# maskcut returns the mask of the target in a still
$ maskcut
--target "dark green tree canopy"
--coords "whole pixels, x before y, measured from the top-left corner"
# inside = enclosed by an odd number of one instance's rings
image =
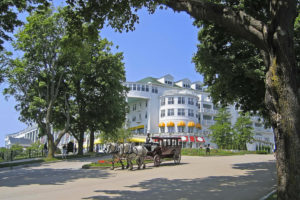
[[[50,6],[49,5],[48,1],[44,0],[3,0],[1,1],[0,2],[0,50],[3,50],[3,46],[4,40],[11,40],[11,35],[10,37],[9,33],[13,33],[15,27],[20,26],[24,24],[18,17],[18,13],[26,11],[30,12],[36,9],[41,11],[42,10],[46,7]]]

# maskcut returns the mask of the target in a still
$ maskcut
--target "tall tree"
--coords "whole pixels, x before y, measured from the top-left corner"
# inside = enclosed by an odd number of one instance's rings
[[[240,150],[247,150],[247,148],[246,144],[252,142],[254,134],[253,129],[252,123],[249,112],[245,113],[240,112],[236,122],[235,123],[233,129],[234,138],[233,141],[234,146]]]
[[[53,157],[56,147],[64,133],[68,130],[69,124],[69,111],[67,102],[68,94],[62,88],[64,77],[68,68],[61,58],[61,46],[65,32],[66,23],[64,21],[61,13],[54,13],[49,9],[43,12],[35,12],[27,18],[28,23],[16,34],[17,40],[14,45],[16,50],[20,50],[24,52],[23,57],[12,60],[11,65],[8,71],[8,80],[10,85],[4,93],[13,95],[18,103],[15,109],[20,110],[20,120],[29,123],[33,122],[38,124],[42,134],[47,135],[49,152],[47,157]],[[51,130],[57,129],[53,115],[54,111],[64,118],[64,128],[58,134],[58,136],[55,140]]]
[[[117,53],[113,54],[110,49],[113,43],[109,43],[106,39],[101,39],[98,35],[90,34],[88,25],[83,29],[85,29],[80,36],[75,37],[73,33],[72,37],[79,38],[81,42],[80,47],[82,48],[77,48],[72,54],[72,66],[68,75],[68,90],[71,96],[70,100],[69,100],[71,108],[71,131],[78,142],[78,153],[82,155],[83,151],[84,134],[89,130],[90,134],[90,150],[92,150],[94,145],[94,132],[99,131],[112,132],[121,126],[125,120],[126,112],[126,87],[122,84],[125,80],[125,75],[124,64],[122,63],[123,55],[122,53]]]
[[[209,136],[212,138],[212,142],[216,143],[220,149],[230,149],[232,146],[233,138],[231,124],[231,117],[230,113],[225,109],[227,108],[220,108],[218,113],[215,117],[215,124],[209,127],[209,128],[212,132],[213,133]]]

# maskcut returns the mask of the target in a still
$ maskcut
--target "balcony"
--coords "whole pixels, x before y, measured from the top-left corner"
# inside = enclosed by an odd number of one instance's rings
[[[200,109],[200,113],[203,113],[213,115],[217,114],[219,112],[217,110],[202,108]]]
[[[204,126],[210,126],[216,123],[215,122],[214,120],[202,120],[201,124]]]

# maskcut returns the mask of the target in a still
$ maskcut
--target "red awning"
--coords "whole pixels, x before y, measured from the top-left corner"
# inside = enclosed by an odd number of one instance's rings
[[[190,142],[195,142],[195,140],[194,136],[190,136]]]
[[[181,136],[181,141],[183,142],[187,142],[188,140],[188,136]]]
[[[198,142],[202,142],[205,143],[205,139],[202,137],[196,137],[196,141]]]

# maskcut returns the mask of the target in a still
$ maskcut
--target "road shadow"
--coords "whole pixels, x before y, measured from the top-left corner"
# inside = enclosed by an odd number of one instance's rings
[[[105,170],[93,169],[67,169],[69,168],[61,169],[45,168],[41,169],[23,168],[16,170],[7,170],[0,173],[0,187],[4,186],[9,187],[15,187],[19,186],[35,184],[44,185],[62,185],[68,182],[71,182],[83,178],[95,178],[99,179],[100,178],[104,179],[109,177],[109,172]]]
[[[276,185],[276,171],[275,162],[260,162],[255,163],[237,164],[233,166],[234,169],[243,170],[247,170],[246,175],[238,176],[211,176],[206,178],[186,179],[178,179],[172,180],[164,178],[154,178],[134,185],[128,186],[128,190],[98,190],[94,191],[101,194],[84,198],[85,199],[96,199],[106,200],[110,199],[119,200],[139,200],[141,199],[146,200],[175,199],[179,200],[196,199],[222,200],[226,199],[233,200],[250,200],[259,199],[273,189],[271,187]]]

